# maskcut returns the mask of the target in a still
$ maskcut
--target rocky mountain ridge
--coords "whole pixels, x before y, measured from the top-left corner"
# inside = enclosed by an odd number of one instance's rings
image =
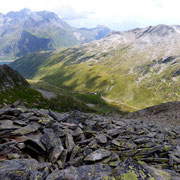
[[[7,65],[0,65],[0,91],[4,91],[12,89],[19,85],[21,86],[21,85],[23,86],[30,87],[30,86],[26,80],[16,71],[12,69]]]
[[[50,110],[46,110],[28,109],[21,106],[17,107],[13,106],[9,106],[1,109],[0,111],[0,179],[19,179],[24,180],[28,179],[47,180],[63,179],[70,180],[93,180],[97,179],[112,180],[140,180],[144,179],[151,180],[176,180],[180,178],[179,172],[180,168],[180,131],[179,126],[173,127],[169,126],[158,126],[151,122],[112,116],[106,117],[94,114],[87,113],[83,113],[76,111],[65,113],[57,113]]]
[[[180,126],[180,105],[179,101],[175,101],[177,102],[171,102],[159,104],[160,105],[150,107],[137,111],[134,112],[127,115],[125,116],[128,118],[136,119],[140,120],[144,120],[149,122],[153,122],[160,125],[168,125],[168,124],[176,126]]]
[[[104,26],[98,26],[92,29],[80,29],[72,27],[69,25],[54,13],[47,11],[34,12],[28,9],[24,9],[18,12],[10,12],[5,15],[1,13],[0,20],[0,60],[7,60],[5,59],[11,60],[31,52],[42,51],[49,51],[54,50],[58,48],[70,46],[87,42],[104,37],[106,35],[112,30]]]

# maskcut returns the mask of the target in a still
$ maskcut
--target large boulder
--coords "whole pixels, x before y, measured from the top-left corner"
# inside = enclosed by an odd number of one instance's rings
[[[74,167],[70,167],[64,170],[59,171],[57,170],[53,172],[53,173],[48,176],[46,180],[64,180],[62,179],[69,180],[98,180],[102,179],[107,180],[115,180],[114,176],[113,175],[112,168],[111,170],[110,166],[102,164],[97,164],[93,165],[89,165],[81,166],[76,168]]]
[[[41,180],[45,179],[49,172],[50,163],[43,163],[41,164],[36,161],[37,160],[31,159],[16,159],[14,160],[8,160],[2,163],[0,163],[0,180],[28,180],[26,179],[33,180]]]

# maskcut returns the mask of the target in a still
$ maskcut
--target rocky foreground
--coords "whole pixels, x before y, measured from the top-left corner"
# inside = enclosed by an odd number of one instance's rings
[[[180,179],[180,127],[164,127],[156,125],[151,122],[114,117],[104,117],[94,114],[83,113],[76,111],[61,114],[48,110],[27,109],[24,107],[9,106],[4,108],[0,109],[0,180],[54,180],[113,180],[117,179],[128,180],[147,179],[151,180],[155,179],[164,180],[168,179],[176,180]]]

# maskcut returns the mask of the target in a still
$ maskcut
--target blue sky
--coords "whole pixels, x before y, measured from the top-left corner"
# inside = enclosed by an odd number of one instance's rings
[[[180,15],[179,11],[180,5],[180,0],[0,0],[0,13],[6,13],[10,11],[18,11],[24,8],[28,8],[34,11],[46,10],[55,12],[67,22],[71,25],[75,27],[87,27],[91,28],[100,25],[104,25],[109,27],[115,30],[123,30],[130,29],[138,27],[145,27],[150,25],[165,24],[180,24]]]

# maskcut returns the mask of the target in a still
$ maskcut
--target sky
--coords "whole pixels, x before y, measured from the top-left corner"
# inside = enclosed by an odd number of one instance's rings
[[[18,11],[24,8],[28,8],[33,11],[37,11],[46,10],[55,12],[61,18],[71,25],[75,27],[85,27],[92,28],[98,25],[104,25],[114,30],[125,30],[134,28],[139,27],[146,27],[151,25],[164,24],[170,25],[175,24],[180,24],[180,0],[0,0],[0,12],[5,14],[10,11]]]

